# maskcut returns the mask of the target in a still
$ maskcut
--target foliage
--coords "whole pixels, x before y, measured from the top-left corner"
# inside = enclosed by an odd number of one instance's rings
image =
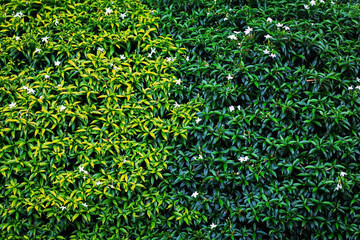
[[[196,116],[200,119],[188,127],[189,133],[186,143],[172,150],[167,171],[163,174],[169,182],[173,182],[172,195],[176,202],[171,209],[169,229],[173,232],[169,235],[181,239],[357,239],[360,232],[359,169],[359,100],[358,96],[360,76],[359,69],[359,4],[324,1],[315,1],[315,6],[308,1],[175,1],[167,0],[159,1],[143,0],[156,9],[160,19],[160,35],[171,34],[187,52],[178,71],[183,83],[181,91],[173,96],[180,102],[186,102],[199,96],[205,105]],[[268,39],[264,38],[267,34],[272,36]],[[218,226],[211,227],[211,222]]]
[[[171,200],[163,189],[168,187],[168,182],[164,181],[162,173],[167,166],[166,162],[173,142],[186,140],[187,131],[184,127],[193,117],[200,103],[195,100],[174,108],[175,101],[169,97],[175,85],[174,71],[178,61],[173,57],[183,53],[168,36],[157,36],[158,23],[154,13],[138,2],[130,1],[69,1],[9,1],[1,5],[0,106],[0,239],[99,239],[105,237],[111,239],[134,239],[163,235],[158,225],[165,221],[163,214]]]

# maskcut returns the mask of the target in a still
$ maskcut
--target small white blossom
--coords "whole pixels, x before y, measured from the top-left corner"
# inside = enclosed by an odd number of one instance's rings
[[[234,106],[230,106],[229,108],[230,112],[234,111],[235,107],[234,109]]]
[[[17,17],[21,18],[23,15],[21,11],[15,14],[17,15],[13,16],[16,18]]]
[[[348,87],[348,90],[353,90],[353,86],[349,86],[351,87]]]
[[[275,25],[278,27],[278,28],[283,26],[283,24],[279,23]]]
[[[179,85],[181,84],[181,79],[177,79],[179,80],[176,80],[176,84]]]
[[[341,172],[340,175],[342,177],[348,174],[345,172]]]
[[[42,42],[46,42],[47,44],[49,37],[43,37],[42,40]]]
[[[177,108],[181,106],[176,102],[174,105],[175,108]]]
[[[231,35],[227,37],[234,40],[237,40],[237,37],[235,35]]]
[[[53,23],[57,26],[59,24],[58,20],[55,20],[55,23]]]
[[[111,14],[111,13],[113,10],[109,8],[106,8],[106,14]]]
[[[340,189],[342,189],[342,185],[340,184],[341,183],[337,184],[337,186],[335,190],[336,191]]]
[[[156,49],[151,47],[151,54],[156,53]]]
[[[35,51],[35,53],[40,52],[42,50],[38,48],[36,48]]]
[[[309,9],[308,5],[304,5],[305,10],[306,9]]]
[[[216,226],[213,222],[210,227],[211,227],[211,229],[215,228],[217,225]]]
[[[102,183],[99,181],[95,183],[97,184],[95,185],[100,185]]]
[[[272,36],[268,34],[263,37],[267,38],[265,39],[272,38]]]
[[[18,36],[15,37],[16,40],[20,40],[20,37]]]
[[[203,159],[203,156],[201,155],[199,155],[198,159]]]
[[[224,20],[225,21],[229,19],[225,17]]]
[[[360,78],[357,77],[357,82],[360,82]]]
[[[320,0],[321,3],[325,3],[324,0]]]
[[[59,207],[62,209],[60,210],[68,209],[64,206]]]
[[[14,102],[13,102],[9,105],[10,109],[14,107],[16,107],[16,103]]]
[[[198,192],[196,190],[192,195],[191,197],[195,197],[196,198],[198,194]]]
[[[244,31],[246,36],[248,34],[252,31],[253,31],[253,29],[249,27]]]
[[[239,34],[241,32],[239,31],[234,31],[235,34]]]
[[[122,59],[122,60],[126,58],[124,55],[120,55],[120,59]]]
[[[269,55],[271,56],[269,57],[275,58],[277,56],[273,53]]]
[[[85,207],[87,207],[89,206],[85,203],[83,203],[81,204]]]
[[[186,60],[189,61],[189,56],[188,57],[187,55]]]
[[[126,13],[122,13],[121,15],[120,13],[120,16],[123,20],[126,16]]]
[[[290,30],[290,29],[288,26],[284,26],[285,31],[286,30]]]
[[[54,66],[58,66],[62,63],[60,61],[56,61],[54,64],[56,65]]]
[[[269,17],[267,18],[267,22],[270,22],[270,24],[273,20]]]
[[[228,80],[230,80],[234,78],[229,74],[227,77]]]
[[[26,90],[28,91],[28,94],[33,93],[34,95],[35,91],[35,90],[31,88]]]
[[[241,108],[241,106],[239,105],[237,107],[239,111]]]
[[[241,157],[238,159],[240,162],[244,162],[248,160],[248,156],[244,157]]]
[[[332,1],[331,2],[332,4],[336,4]]]
[[[104,49],[99,47],[98,50],[102,52],[104,51]]]
[[[360,86],[356,86],[355,88],[360,90]]]
[[[266,49],[262,51],[266,54],[269,54],[271,52],[267,49]]]
[[[45,76],[43,77],[47,79],[51,77],[49,75],[45,75]]]
[[[81,172],[85,170],[84,169],[83,167],[79,167],[79,171]]]
[[[310,0],[310,5],[314,6],[316,4],[314,0],[312,0],[311,2]]]
[[[27,86],[24,86],[19,89],[23,90],[28,90]]]
[[[198,123],[203,119],[200,118],[198,118],[194,121],[196,121],[196,123]]]

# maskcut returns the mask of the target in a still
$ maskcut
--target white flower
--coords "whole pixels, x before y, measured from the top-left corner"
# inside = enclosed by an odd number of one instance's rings
[[[314,0],[312,0],[311,2],[310,0],[310,5],[314,6],[316,4]]]
[[[123,19],[126,17],[126,13],[123,13],[119,16]]]
[[[340,175],[342,177],[348,174],[344,172],[341,172]]]
[[[59,207],[62,209],[60,210],[68,209],[64,206]]]
[[[19,89],[23,90],[25,90],[29,89],[25,86],[24,86]]]
[[[246,157],[241,157],[238,159],[240,162],[244,162],[248,160],[248,159],[247,155]]]
[[[203,119],[200,118],[198,118],[194,121],[196,121],[196,123],[198,123]]]
[[[81,172],[85,170],[84,169],[83,167],[79,167],[79,171]]]
[[[59,87],[59,88],[63,86],[60,84],[56,86]]]
[[[177,108],[181,106],[176,102],[174,105],[175,108]]]
[[[267,38],[265,39],[272,38],[272,36],[268,34],[263,37]]]
[[[198,159],[203,159],[203,156],[201,155],[200,154]]]
[[[239,105],[237,107],[239,111],[241,108],[241,106]]]
[[[111,13],[113,10],[109,8],[106,8],[106,14],[111,14]]]
[[[357,77],[357,82],[360,82],[360,78]]]
[[[84,174],[88,174],[88,171],[84,170]]]
[[[189,56],[188,57],[187,55],[186,60],[189,61]]]
[[[234,31],[235,34],[239,34],[241,32],[239,31]]]
[[[228,80],[230,80],[234,78],[229,74],[227,77]]]
[[[148,55],[148,59],[149,58],[152,56],[150,52]]]
[[[309,9],[308,5],[304,5],[305,10],[306,9]]]
[[[179,85],[181,84],[181,79],[177,79],[179,80],[176,80],[176,84]]]
[[[57,19],[54,24],[57,26],[59,22],[58,21]]]
[[[85,203],[83,203],[81,204],[85,207],[87,207],[89,206]]]
[[[253,29],[249,27],[244,31],[246,36],[248,34],[252,31],[253,31]]]
[[[217,225],[216,226],[213,222],[210,227],[211,227],[211,229],[215,228]]]
[[[349,86],[351,87],[348,87],[348,90],[353,90],[353,86]]]
[[[234,40],[237,40],[237,37],[235,35],[231,35],[227,37]]]
[[[151,54],[156,53],[156,49],[151,47]]]
[[[280,23],[279,23],[275,25],[278,27],[282,27],[284,25]]]
[[[95,185],[100,185],[102,183],[99,181],[95,183],[97,184]]]
[[[104,49],[99,47],[98,50],[102,52],[104,51]]]
[[[196,198],[198,194],[198,192],[196,190],[192,195],[191,197],[195,197]]]
[[[276,55],[272,53],[271,55],[270,53],[270,57],[275,58],[276,56]]]
[[[13,102],[9,105],[10,109],[14,107],[16,107],[16,103],[14,102]]]
[[[235,107],[234,109],[234,106],[230,106],[229,109],[231,112],[234,111]]]
[[[331,2],[332,4],[336,4],[332,1]]]
[[[35,53],[40,52],[42,50],[38,48],[36,48],[35,51]]]
[[[335,190],[336,191],[340,189],[342,189],[342,185],[340,184],[341,183],[337,184],[337,186]]]
[[[286,30],[290,30],[290,29],[288,26],[284,26],[285,31]]]
[[[359,89],[360,89],[360,86],[357,86],[354,88]]]
[[[19,17],[20,19],[23,15],[21,11],[17,13],[16,14],[14,17]]]
[[[270,22],[270,24],[273,20],[269,17],[267,18],[267,22]]]
[[[42,40],[42,42],[46,42],[47,44],[49,37],[43,37]]]
[[[320,0],[321,3],[325,3],[324,0]]]
[[[125,59],[125,56],[124,55],[120,55],[120,59],[123,59],[121,60]]]
[[[48,78],[47,79],[51,77],[49,75],[45,75],[44,78]]]
[[[15,37],[16,40],[20,40],[20,37],[18,36]]]
[[[26,90],[28,91],[28,94],[33,93],[35,93],[35,90],[31,88]]]
[[[229,19],[225,17],[224,20],[225,21]]]
[[[266,54],[269,54],[271,52],[267,49],[266,49],[262,51]]]
[[[165,59],[169,62],[171,62],[172,61],[171,57],[168,57]]]
[[[60,61],[56,61],[54,64],[56,65],[54,66],[58,66],[62,63]]]

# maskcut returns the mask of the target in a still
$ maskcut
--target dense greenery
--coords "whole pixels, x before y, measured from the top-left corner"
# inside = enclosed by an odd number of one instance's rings
[[[191,0],[182,1],[166,0],[63,1],[7,0],[0,3],[0,238],[9,239],[217,239],[356,239],[360,237],[360,154],[359,150],[360,108],[359,38],[360,4],[356,1],[303,0],[299,1]]]

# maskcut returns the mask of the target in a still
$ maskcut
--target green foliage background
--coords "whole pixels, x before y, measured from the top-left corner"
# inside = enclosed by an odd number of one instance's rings
[[[234,1],[230,0],[204,1],[145,0],[141,1],[18,1],[1,1],[0,36],[0,237],[6,239],[205,239],[358,239],[360,231],[359,170],[359,102],[357,84],[359,77],[359,3],[355,1],[317,1],[314,7],[308,1]],[[266,48],[277,57],[273,58],[263,52]],[[243,33],[250,26],[251,34]],[[238,161],[246,155],[247,161]],[[273,37],[266,41],[265,34]]]

